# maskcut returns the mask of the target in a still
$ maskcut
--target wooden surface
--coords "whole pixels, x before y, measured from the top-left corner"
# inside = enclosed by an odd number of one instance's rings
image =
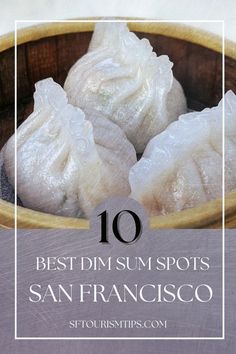
[[[181,83],[187,97],[189,107],[193,109],[198,110],[218,104],[222,94],[222,69],[221,40],[215,36],[204,34],[196,29],[188,31],[185,26],[180,26],[174,31],[173,25],[169,26],[161,24],[141,24],[135,23],[131,25],[140,38],[147,37],[158,55],[165,54],[169,55],[170,59],[174,64],[173,70],[176,77]],[[86,53],[92,33],[87,29],[91,28],[91,24],[83,24],[83,32],[77,33],[73,25],[64,27],[64,35],[62,26],[54,23],[51,27],[45,26],[20,31],[19,38],[20,44],[17,50],[18,125],[31,113],[33,106],[32,98],[35,82],[50,76],[58,83],[63,84],[69,69],[79,57]],[[4,40],[0,49],[0,149],[14,131],[14,48],[8,48],[11,43],[10,37]],[[203,206],[163,217],[151,218],[151,227],[217,227],[221,225],[221,201],[214,201]],[[71,227],[85,226],[83,220],[55,217],[41,213],[33,212],[24,208],[19,208],[18,222],[20,227]],[[231,46],[229,54],[225,59],[225,90],[231,89],[236,92],[236,56]],[[13,206],[0,202],[0,223],[12,227],[14,225],[12,212]],[[236,227],[236,215],[231,208],[229,212],[230,227]],[[235,194],[233,200],[233,207],[236,202]],[[203,45],[199,45],[201,39]],[[9,221],[1,221],[2,218]],[[191,35],[193,39],[190,43]],[[210,48],[206,48],[207,43]]]

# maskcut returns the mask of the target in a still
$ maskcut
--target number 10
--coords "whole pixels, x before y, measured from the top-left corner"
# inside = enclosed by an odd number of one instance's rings
[[[141,237],[142,231],[142,224],[140,219],[137,214],[130,210],[122,210],[115,216],[112,222],[112,229],[113,233],[117,240],[118,240],[123,243],[128,244],[132,244]],[[131,215],[135,224],[135,234],[132,240],[128,241],[123,238],[120,233],[119,226],[120,221],[121,217],[126,213],[127,213]],[[108,214],[106,210],[97,216],[101,216],[101,240],[98,242],[105,243],[109,243],[108,239],[107,238],[108,218]]]

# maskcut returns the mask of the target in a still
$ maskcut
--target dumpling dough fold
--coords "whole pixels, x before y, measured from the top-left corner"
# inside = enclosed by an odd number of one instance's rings
[[[166,55],[157,56],[147,39],[140,39],[133,33],[129,31],[126,23],[114,23],[97,23],[93,34],[88,53],[78,60],[69,71],[64,87],[68,95],[69,102],[81,108],[90,117],[92,113],[96,112],[109,119],[122,128],[138,153],[142,153],[149,140],[167,127],[169,123],[177,119],[179,115],[186,112],[186,100],[181,85],[173,76],[172,69],[172,64]]]
[[[222,140],[223,132],[222,128],[223,106],[222,100],[217,107],[204,109],[202,112],[196,112],[190,113],[180,116],[179,120],[170,124],[166,130],[152,139],[147,146],[142,158],[131,168],[129,178],[131,189],[131,197],[143,204],[149,211],[150,215],[166,214],[195,206],[218,197],[222,197],[223,190],[222,171],[223,164],[222,151]],[[225,192],[227,193],[236,187],[236,96],[232,91],[228,91],[225,96],[225,170]]]
[[[34,111],[17,130],[17,193],[24,206],[36,210],[58,215],[75,217],[80,216],[89,216],[96,205],[109,197],[117,195],[127,196],[130,192],[128,180],[128,173],[130,168],[136,161],[136,156],[134,148],[120,128],[114,124],[100,117],[92,118],[95,122],[93,127],[91,122],[86,119],[82,110],[69,104],[66,94],[63,89],[50,78],[36,83],[36,90],[34,94]],[[15,137],[14,134],[4,147],[4,166],[10,183],[14,186],[15,175],[14,170]]]

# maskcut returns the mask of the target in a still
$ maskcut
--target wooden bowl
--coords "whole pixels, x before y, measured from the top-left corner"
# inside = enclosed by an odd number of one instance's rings
[[[188,107],[197,110],[217,105],[222,95],[222,40],[218,37],[203,31],[179,24],[154,22],[150,23],[130,22],[128,27],[140,37],[145,37],[149,39],[154,49],[159,54],[167,54],[174,65],[173,71],[176,78],[181,82],[188,100]],[[17,62],[17,100],[18,120],[19,124],[32,112],[32,98],[35,83],[40,80],[51,76],[56,82],[63,84],[69,69],[79,57],[86,53],[95,23],[91,22],[54,23],[39,25],[18,31]],[[14,132],[14,38],[13,33],[0,38],[0,149]],[[150,225],[154,228],[197,228],[222,227],[222,200],[218,199],[201,205],[198,207],[163,216],[150,217]],[[17,207],[17,223],[19,228],[86,228],[90,226],[88,220],[54,216],[49,214],[37,212],[23,207]],[[227,42],[225,54],[225,91],[231,89],[236,93],[236,44]],[[236,189],[225,196],[225,219],[226,227],[236,227]],[[0,199],[0,226],[14,228],[14,205]]]

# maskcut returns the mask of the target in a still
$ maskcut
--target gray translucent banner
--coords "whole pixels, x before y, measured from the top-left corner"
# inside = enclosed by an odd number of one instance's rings
[[[17,337],[91,337],[108,338],[127,337],[131,338],[198,337],[210,338],[222,336],[222,230],[150,230],[145,212],[138,204],[131,200],[119,198],[101,205],[94,213],[90,230],[18,230],[17,239]],[[122,243],[115,238],[112,228],[114,217],[122,210],[133,210],[142,222],[142,228],[138,240],[131,244]],[[119,216],[118,227],[119,233],[125,241],[134,239],[135,231],[135,223],[132,215],[128,211]],[[101,243],[101,213],[105,210],[109,210],[107,217],[107,238],[110,243]]]

